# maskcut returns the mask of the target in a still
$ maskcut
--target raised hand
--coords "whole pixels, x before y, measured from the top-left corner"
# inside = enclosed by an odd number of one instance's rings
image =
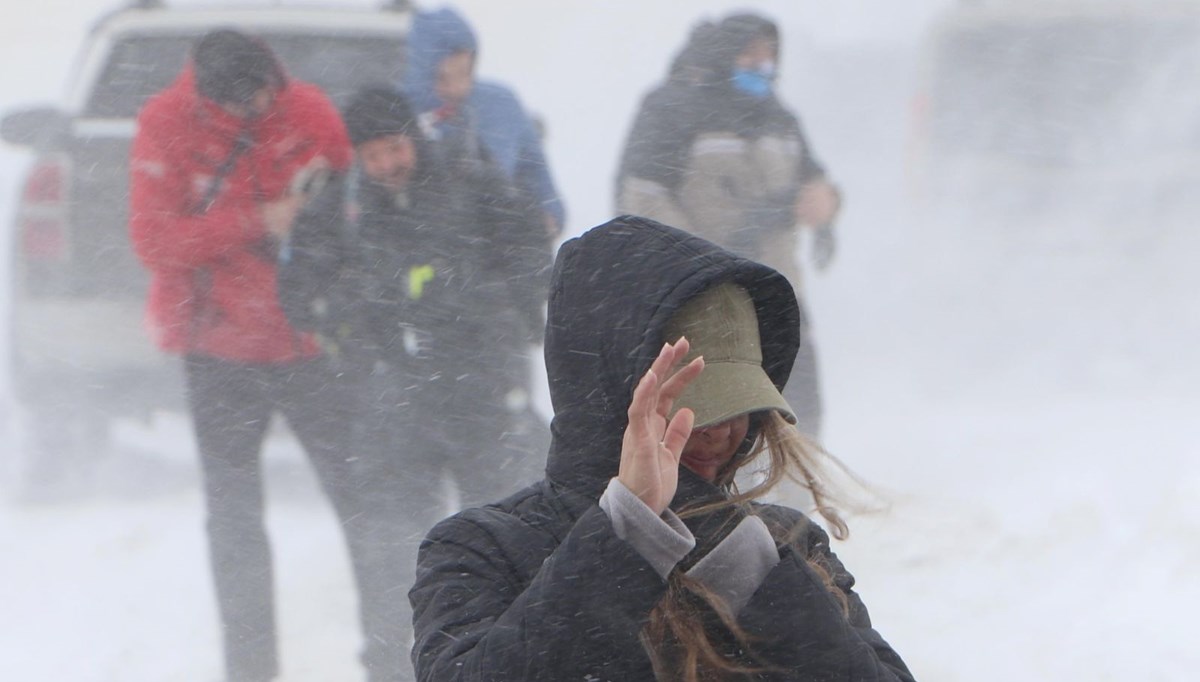
[[[698,357],[684,367],[676,367],[687,354],[690,346],[685,337],[674,344],[665,344],[659,355],[635,388],[628,412],[628,423],[623,438],[618,479],[657,514],[661,514],[669,505],[677,489],[680,458],[683,448],[691,434],[694,416],[690,409],[681,409],[668,420],[673,403],[692,380],[699,376],[704,366],[703,359]]]

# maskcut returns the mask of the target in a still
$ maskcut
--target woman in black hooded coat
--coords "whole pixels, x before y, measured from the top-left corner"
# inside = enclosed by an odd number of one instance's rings
[[[780,273],[683,232],[647,219],[625,216],[562,245],[552,275],[545,349],[554,413],[552,442],[544,480],[499,503],[463,512],[437,525],[421,546],[416,584],[410,592],[416,635],[413,659],[420,681],[610,680],[614,681],[684,679],[696,666],[680,665],[675,636],[661,637],[663,607],[686,581],[681,575],[739,532],[748,516],[758,517],[774,539],[766,571],[759,567],[761,581],[734,601],[682,599],[693,605],[720,664],[710,679],[821,680],[912,680],[903,662],[872,627],[864,605],[852,589],[854,581],[830,550],[826,533],[796,510],[750,502],[726,476],[714,482],[677,464],[678,479],[670,510],[679,511],[694,541],[694,549],[664,563],[653,543],[635,542],[614,506],[613,488],[627,475],[624,450],[634,391],[653,364],[662,373],[683,342],[665,346],[668,324],[688,301],[724,282],[736,284],[749,294],[758,322],[763,370],[776,391],[786,383],[799,342],[799,314],[792,287]],[[692,380],[696,361],[672,376]],[[736,561],[726,575],[743,575]],[[746,437],[755,440],[761,419]],[[819,502],[821,487],[809,482]]]

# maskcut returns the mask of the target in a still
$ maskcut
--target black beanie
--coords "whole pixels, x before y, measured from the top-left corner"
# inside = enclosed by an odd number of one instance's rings
[[[216,102],[242,104],[249,103],[257,92],[266,87],[281,87],[283,83],[282,70],[270,48],[262,41],[231,29],[219,29],[207,33],[197,41],[193,50],[193,55],[196,89],[199,94]]]
[[[400,92],[388,87],[370,87],[359,92],[344,111],[343,119],[352,144],[356,146],[377,138],[396,134],[400,134],[419,139],[419,129],[416,118],[407,100]]]

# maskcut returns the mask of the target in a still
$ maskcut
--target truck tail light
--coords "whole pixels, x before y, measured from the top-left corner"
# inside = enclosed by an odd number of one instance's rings
[[[20,237],[20,252],[26,258],[32,260],[66,260],[70,257],[69,202],[70,163],[65,156],[54,156],[40,159],[30,171],[21,193],[16,222]]]

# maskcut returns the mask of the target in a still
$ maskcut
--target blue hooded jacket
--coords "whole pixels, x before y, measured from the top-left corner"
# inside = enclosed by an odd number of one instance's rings
[[[468,118],[476,127],[475,133],[493,162],[518,187],[538,202],[544,211],[554,217],[560,229],[565,221],[565,210],[549,171],[538,134],[515,94],[507,87],[497,83],[476,81],[466,104]],[[436,10],[415,12],[408,40],[408,50],[403,89],[417,111],[423,114],[440,108],[442,104],[435,91],[437,69],[442,60],[454,53],[462,51],[478,52],[478,42],[470,26],[462,16],[449,7]]]

